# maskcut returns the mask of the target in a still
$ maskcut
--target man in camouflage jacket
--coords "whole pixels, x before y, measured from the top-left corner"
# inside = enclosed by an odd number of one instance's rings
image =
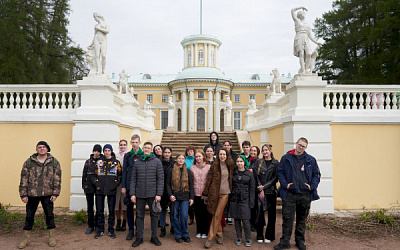
[[[19,187],[19,191],[21,199],[26,205],[26,219],[24,229],[25,235],[24,240],[20,243],[19,248],[23,248],[28,244],[30,235],[34,222],[34,218],[39,202],[41,202],[44,211],[46,215],[46,224],[49,231],[49,246],[55,246],[56,244],[54,236],[54,231],[55,227],[53,210],[55,202],[60,193],[61,187],[61,168],[59,162],[50,153],[50,147],[45,141],[39,141],[36,147],[36,153],[31,156],[23,165],[21,173],[21,178]]]

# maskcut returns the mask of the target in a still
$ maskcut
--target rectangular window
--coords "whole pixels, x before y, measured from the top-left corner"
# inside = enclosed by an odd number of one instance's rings
[[[150,103],[154,102],[153,101],[153,95],[151,94],[147,94],[147,101]]]
[[[204,99],[204,91],[198,91],[198,99]]]
[[[167,129],[168,123],[168,111],[161,111],[161,129]]]
[[[224,100],[224,93],[222,91],[220,94],[220,100]]]
[[[178,100],[181,100],[182,98],[182,93],[180,91],[178,94]]]
[[[240,102],[240,94],[235,94],[234,97],[234,102]]]
[[[250,94],[249,96],[249,100],[253,99],[254,101],[256,98],[255,94]]]
[[[136,100],[138,100],[138,96],[139,95],[135,94],[133,95]]]
[[[168,95],[166,94],[162,94],[162,102],[164,103],[168,102]]]
[[[241,129],[241,111],[234,111],[234,129],[237,130]]]

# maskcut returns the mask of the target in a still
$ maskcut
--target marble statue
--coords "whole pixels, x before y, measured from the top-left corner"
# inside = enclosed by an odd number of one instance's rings
[[[97,73],[96,67],[95,52],[93,47],[89,48],[88,46],[88,50],[85,54],[86,60],[89,65],[90,69],[88,75],[93,75]]]
[[[310,40],[311,41],[319,46],[323,45],[314,39],[312,32],[311,27],[305,20],[305,14],[307,10],[305,7],[296,7],[291,10],[291,14],[295,24],[295,30],[296,34],[294,40],[294,56],[299,57],[300,67],[298,73],[301,74],[308,73],[312,73],[312,70],[315,66],[310,64],[315,63],[315,59],[313,60],[311,59],[313,53]]]
[[[175,108],[175,104],[173,102],[173,96],[171,96],[173,95],[169,96],[168,104],[168,108],[174,110]]]
[[[146,100],[144,103],[144,110],[146,111],[150,111],[151,109],[150,103]]]
[[[275,76],[274,77],[272,81],[271,86],[270,84],[272,91],[271,89],[270,94],[280,93],[282,92],[281,87],[281,82],[282,82],[279,70],[276,67],[275,70],[274,68],[270,74],[271,75]]]
[[[131,76],[128,72],[127,74],[125,69],[124,68],[120,74],[119,83],[120,88],[120,92],[121,94],[125,94],[129,93],[128,84],[128,78]],[[130,93],[133,94],[133,93],[134,92]]]
[[[248,107],[249,107],[249,110],[256,110],[256,103],[254,99],[250,99]]]
[[[226,124],[227,126],[231,126],[231,116],[232,106],[232,102],[229,96],[230,95],[226,95]]]
[[[95,70],[94,70],[96,74],[105,74],[106,59],[107,45],[107,34],[108,34],[110,30],[109,26],[105,21],[104,17],[100,14],[95,12],[93,15],[94,18],[97,23],[95,26],[95,32],[94,37],[92,43],[88,46],[87,50],[94,50],[95,60]]]

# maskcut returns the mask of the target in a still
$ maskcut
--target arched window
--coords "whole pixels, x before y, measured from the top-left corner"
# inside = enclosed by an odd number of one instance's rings
[[[203,49],[199,49],[198,53],[199,61],[198,60],[199,64],[204,64],[204,53]]]
[[[212,49],[211,52],[211,65],[215,65],[214,56],[214,49]]]
[[[188,51],[188,66],[190,66],[192,61],[192,53],[190,49]]]

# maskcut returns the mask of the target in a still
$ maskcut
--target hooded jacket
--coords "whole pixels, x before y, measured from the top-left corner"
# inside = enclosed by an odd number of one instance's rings
[[[292,170],[295,165],[294,164],[293,156],[295,151],[294,149],[286,153],[282,158],[278,166],[278,178],[281,186],[280,191],[280,196],[282,200],[285,200],[288,192],[290,192],[293,185],[288,190],[287,187],[288,183],[292,183],[294,178],[293,177],[293,172]],[[304,171],[309,184],[311,189],[310,192],[310,197],[311,201],[320,199],[318,195],[317,190],[320,180],[321,175],[316,159],[312,156],[304,152],[305,156],[304,163]]]
[[[219,152],[217,151],[223,147],[221,143],[219,143],[219,137],[218,133],[214,132],[211,132],[209,136],[210,138],[210,143],[205,146],[203,150],[205,153],[206,151],[206,147],[207,149],[210,145],[212,147],[214,151],[214,155],[215,155]],[[211,137],[212,134],[216,134],[217,138],[215,143],[212,142]]]
[[[112,157],[110,159],[106,159],[104,156],[97,161],[96,176],[95,187],[96,185],[96,194],[107,195],[116,195],[117,187],[120,185],[122,177],[122,170],[119,162],[116,158],[114,153],[112,153]]]
[[[82,179],[82,189],[83,189],[85,193],[94,193],[96,189],[95,185],[96,173],[96,164],[99,159],[103,157],[102,153],[98,158],[94,158],[94,154],[91,154],[89,159],[85,162],[83,170]]]
[[[40,163],[37,158],[38,154],[36,152],[24,163],[22,168],[19,188],[20,198],[28,197],[55,196],[59,196],[61,188],[61,167],[58,161],[49,153],[47,153],[47,158],[44,163]]]

